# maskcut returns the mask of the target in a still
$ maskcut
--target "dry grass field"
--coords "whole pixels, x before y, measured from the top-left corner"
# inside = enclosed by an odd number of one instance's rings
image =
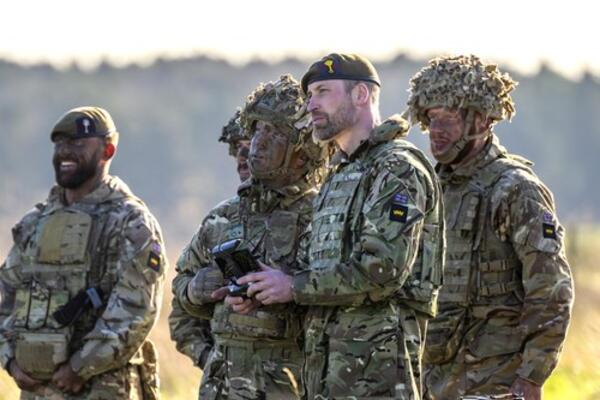
[[[572,321],[562,357],[557,369],[544,388],[544,400],[587,400],[600,399],[600,333],[600,270],[595,266],[600,258],[600,227],[574,227],[568,230],[569,240],[567,244],[569,258],[575,279],[576,298]],[[183,400],[196,399],[201,372],[192,366],[191,362],[177,352],[169,337],[167,318],[171,300],[169,283],[165,290],[164,306],[161,317],[151,335],[160,350],[160,370],[163,400]],[[18,390],[10,378],[4,371],[0,371],[0,400],[18,399]],[[171,260],[175,260],[176,254],[171,254]],[[181,247],[171,247],[174,250]]]

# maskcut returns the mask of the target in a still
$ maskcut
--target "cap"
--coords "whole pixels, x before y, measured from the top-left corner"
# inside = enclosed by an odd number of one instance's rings
[[[333,53],[324,57],[320,60],[312,64],[308,70],[304,75],[301,82],[302,90],[307,94],[308,85],[314,82],[333,79],[366,81],[381,86],[380,80],[377,71],[369,60],[357,54],[343,54]]]
[[[101,107],[86,106],[72,109],[65,113],[55,124],[51,132],[51,140],[55,141],[56,136],[60,134],[66,135],[74,139],[93,137],[100,137],[107,136],[113,133],[117,132],[115,125],[109,113]]]

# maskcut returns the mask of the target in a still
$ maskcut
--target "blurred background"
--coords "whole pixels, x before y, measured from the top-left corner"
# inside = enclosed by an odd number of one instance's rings
[[[54,122],[68,109],[82,105],[99,105],[110,111],[122,136],[112,173],[122,178],[143,199],[161,223],[172,265],[208,210],[234,193],[238,181],[233,160],[227,156],[227,147],[217,142],[221,128],[259,82],[274,80],[288,71],[299,80],[311,62],[331,52],[358,52],[372,59],[382,78],[381,108],[383,117],[404,111],[410,77],[435,55],[473,53],[509,72],[520,83],[513,95],[518,113],[511,123],[501,123],[495,130],[508,149],[533,161],[538,174],[553,191],[562,223],[567,226],[567,249],[576,282],[576,300],[572,324],[559,366],[545,387],[545,399],[600,399],[600,273],[595,265],[600,257],[600,191],[598,180],[600,141],[600,53],[594,43],[600,35],[595,4],[578,0],[543,3],[510,0],[486,3],[463,0],[427,2],[423,4],[372,0],[368,2],[285,1],[220,2],[107,0],[100,3],[60,0],[49,2],[24,0],[3,5],[0,20],[0,123],[3,131],[0,152],[0,259],[4,259],[11,245],[10,229],[29,208],[45,198],[53,182],[49,133]],[[171,270],[162,315],[152,334],[160,349],[162,389],[164,399],[196,399],[201,372],[176,351],[169,337],[166,319],[169,312]],[[0,370],[0,399],[18,399],[18,390],[7,375]],[[414,128],[408,138],[426,151],[428,139]]]

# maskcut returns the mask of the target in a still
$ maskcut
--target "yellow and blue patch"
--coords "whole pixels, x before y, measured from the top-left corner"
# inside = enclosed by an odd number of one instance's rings
[[[161,248],[160,244],[156,243],[152,243],[147,262],[147,266],[154,270],[154,271],[159,272],[161,264]]]
[[[407,221],[408,213],[408,195],[400,193],[396,193],[393,197],[390,209],[389,220],[393,221],[405,223]]]
[[[556,231],[556,227],[554,223],[552,214],[548,212],[544,212],[543,216],[543,220],[542,229],[543,237],[546,238],[556,239],[557,237]]]

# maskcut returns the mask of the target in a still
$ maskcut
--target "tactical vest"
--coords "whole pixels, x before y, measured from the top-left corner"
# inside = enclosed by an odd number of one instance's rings
[[[457,350],[468,318],[486,318],[487,313],[500,305],[506,309],[512,308],[518,310],[521,306],[524,293],[521,281],[521,264],[510,242],[501,240],[496,234],[491,223],[491,195],[494,187],[506,172],[516,169],[532,172],[528,165],[530,162],[517,156],[505,155],[499,157],[480,169],[469,179],[456,183],[451,180],[444,184],[444,198],[446,213],[446,234],[447,244],[444,283],[439,296],[439,303],[444,313],[430,325],[427,344],[429,362],[442,363],[452,358]]]
[[[259,210],[250,198],[242,198],[240,206],[243,210],[239,214],[232,216],[220,242],[238,238],[243,239],[243,245],[258,259],[265,263],[276,266],[280,266],[285,273],[292,274],[297,264],[296,257],[300,236],[305,230],[309,217],[297,211],[298,207],[310,208],[311,196],[304,196],[288,210],[277,209],[273,211]],[[222,343],[228,340],[253,341],[260,339],[282,343],[286,342],[294,346],[302,331],[301,323],[303,316],[302,308],[292,304],[286,304],[263,306],[248,315],[243,315],[233,312],[229,306],[220,301],[215,306],[211,323],[211,331]]]
[[[437,202],[425,216],[419,249],[411,274],[403,287],[395,295],[391,302],[382,302],[378,293],[365,294],[363,300],[367,304],[357,307],[310,307],[307,316],[308,324],[305,336],[307,352],[303,377],[311,397],[320,392],[322,383],[326,377],[322,375],[327,361],[329,344],[326,335],[341,338],[348,336],[360,341],[362,338],[353,338],[354,330],[343,321],[356,319],[355,313],[364,313],[368,315],[378,315],[378,320],[385,321],[397,320],[400,325],[399,313],[403,304],[430,315],[435,313],[436,296],[441,284],[443,269],[443,213],[440,188],[435,186]],[[309,252],[310,269],[327,268],[349,260],[354,252],[361,252],[360,234],[362,227],[362,208],[373,186],[374,171],[380,171],[387,160],[385,155],[391,153],[406,152],[421,162],[412,164],[426,175],[435,177],[435,172],[422,153],[406,140],[397,139],[378,143],[362,158],[358,158],[329,177],[325,182],[315,203]],[[328,324],[333,318],[339,319],[336,323]]]
[[[116,276],[105,274],[107,260],[118,257],[118,249],[109,245],[103,234],[109,223],[110,213],[105,211],[111,204],[83,204],[57,209],[42,205],[36,219],[26,229],[31,231],[30,239],[22,245],[21,267],[22,283],[16,290],[13,317],[13,326],[16,334],[15,345],[15,358],[21,368],[37,379],[49,379],[58,365],[68,360],[71,354],[82,345],[82,338],[94,325],[102,310],[88,311],[70,325],[62,326],[53,316],[54,312],[83,290],[95,286],[100,287],[105,294],[102,300],[104,305]]]
[[[378,145],[362,160],[357,160],[332,177],[324,184],[317,202],[313,219],[312,236],[309,256],[312,269],[316,269],[348,260],[352,251],[360,251],[360,241],[357,236],[361,229],[361,210],[372,186],[373,170],[381,170],[381,156],[390,152],[408,152],[421,162],[414,166],[423,170],[424,174],[434,177],[435,172],[426,158],[415,146],[404,140],[393,140]],[[417,257],[413,265],[412,272],[402,289],[394,297],[417,310],[433,316],[436,310],[437,296],[442,281],[444,252],[443,217],[443,208],[439,188],[435,186],[437,202],[432,212],[426,213]]]

